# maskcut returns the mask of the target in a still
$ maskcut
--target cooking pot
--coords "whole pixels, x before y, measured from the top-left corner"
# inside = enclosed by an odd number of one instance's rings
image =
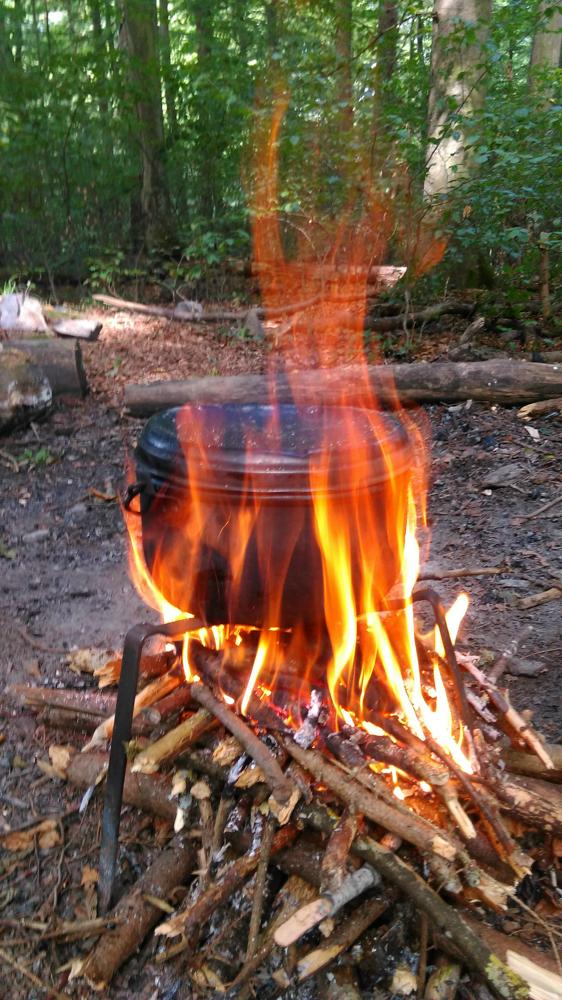
[[[399,553],[394,539],[402,537],[406,528],[407,496],[413,462],[409,436],[397,416],[347,407],[226,404],[222,405],[188,405],[157,414],[147,422],[134,454],[137,482],[129,490],[142,521],[143,552],[147,567],[163,596],[176,607],[212,625],[221,623],[290,628],[300,623],[309,634],[324,629],[324,591],[322,557],[315,530],[315,502],[326,502],[329,523],[347,524],[356,606],[360,603],[360,561],[372,553],[378,593],[386,594],[399,575]],[[392,476],[385,456],[392,453]],[[311,469],[322,468],[322,474],[311,474]]]

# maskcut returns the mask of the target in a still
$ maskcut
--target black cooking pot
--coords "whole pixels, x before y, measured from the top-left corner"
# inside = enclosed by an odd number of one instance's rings
[[[300,622],[309,633],[323,629],[325,603],[321,552],[315,534],[314,499],[321,495],[329,503],[329,518],[345,517],[349,531],[357,606],[360,602],[359,552],[372,554],[379,593],[386,594],[400,572],[395,537],[403,537],[407,506],[405,499],[411,478],[412,456],[407,432],[396,416],[343,407],[310,407],[227,404],[178,407],[156,415],[148,421],[135,452],[137,483],[129,494],[138,493],[145,562],[160,591],[172,605],[211,624],[223,623],[290,627]],[[310,465],[317,462],[325,454],[322,477],[310,476]],[[390,480],[385,456],[392,451],[394,476]],[[392,501],[393,518],[385,517]]]

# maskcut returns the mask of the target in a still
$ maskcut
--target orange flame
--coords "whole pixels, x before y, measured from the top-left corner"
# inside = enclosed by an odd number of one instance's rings
[[[472,766],[463,748],[463,729],[451,707],[437,657],[428,678],[428,664],[420,663],[412,599],[420,564],[419,526],[425,524],[426,478],[423,420],[403,411],[389,385],[384,395],[411,441],[407,456],[388,432],[388,421],[372,388],[363,344],[367,285],[373,282],[373,267],[382,263],[393,222],[381,199],[366,185],[362,193],[362,212],[350,205],[345,221],[332,226],[332,244],[322,262],[286,259],[277,210],[277,152],[286,104],[279,102],[258,163],[253,218],[254,250],[266,311],[303,299],[303,307],[285,327],[283,341],[285,368],[295,406],[303,411],[311,404],[293,370],[300,365],[326,368],[352,360],[352,377],[333,402],[340,407],[341,439],[355,461],[339,465],[329,422],[324,425],[322,445],[309,456],[308,474],[312,509],[311,527],[321,564],[322,609],[329,646],[325,674],[335,719],[376,732],[371,715],[396,714],[422,741],[427,731],[466,772]],[[199,407],[186,406],[176,422],[187,468],[185,496],[170,508],[163,506],[162,527],[173,526],[176,545],[157,544],[149,573],[144,558],[139,517],[128,516],[132,576],[142,596],[168,620],[193,611],[202,568],[210,551],[215,562],[206,574],[211,587],[223,571],[228,575],[229,606],[224,608],[225,623],[200,630],[195,638],[214,649],[227,648],[227,658],[246,672],[240,711],[247,714],[252,695],[275,688],[290,661],[300,663],[301,675],[296,686],[317,675],[323,647],[322,635],[311,636],[299,619],[280,635],[284,592],[293,557],[305,530],[304,515],[298,504],[288,509],[282,547],[272,530],[268,507],[255,488],[253,459],[260,456],[264,437],[249,435],[243,443],[248,464],[235,502],[219,490],[220,478],[205,447]],[[237,617],[242,589],[252,566],[266,584],[258,641],[249,660],[247,639],[255,624]],[[444,249],[440,241],[431,242],[425,230],[423,252],[417,255],[416,270],[435,262]],[[276,382],[272,379],[268,442],[280,440]],[[469,600],[461,594],[447,618],[455,635]],[[374,490],[365,477],[373,456],[374,442],[383,472]],[[192,637],[186,637],[182,659],[188,680],[196,674],[189,660]],[[206,501],[201,481],[216,487],[213,503]],[[435,653],[444,655],[436,634]],[[357,412],[362,416],[362,431],[358,431]]]

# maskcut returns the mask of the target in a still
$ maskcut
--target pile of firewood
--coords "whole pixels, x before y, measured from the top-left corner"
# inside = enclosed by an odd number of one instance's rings
[[[416,994],[432,1000],[491,994],[509,1000],[554,1000],[562,995],[562,977],[557,959],[541,945],[560,938],[560,929],[537,916],[537,943],[531,946],[498,930],[509,904],[511,917],[526,905],[516,894],[525,880],[544,880],[543,891],[560,903],[555,871],[562,833],[562,747],[546,747],[529,723],[514,710],[505,693],[467,657],[460,657],[466,698],[471,708],[471,736],[478,767],[474,775],[466,775],[429,736],[420,741],[391,714],[376,719],[387,735],[374,736],[348,726],[336,731],[321,688],[310,688],[307,710],[299,725],[289,724],[290,694],[285,712],[264,692],[253,693],[243,718],[237,711],[244,684],[242,672],[224,670],[223,654],[191,641],[190,650],[200,681],[186,684],[179,654],[172,649],[143,657],[123,801],[169,822],[175,833],[147,872],[124,894],[100,926],[98,942],[77,968],[95,989],[103,989],[153,930],[156,962],[178,961],[196,996],[280,996],[314,977],[314,995],[345,998]],[[103,787],[115,697],[104,690],[79,694],[43,688],[18,688],[15,694],[41,713],[46,723],[90,731],[90,740],[82,752],[51,750],[51,772],[82,788]],[[116,658],[96,671],[101,688],[118,682],[120,662]],[[390,778],[393,768],[400,774],[400,798]]]

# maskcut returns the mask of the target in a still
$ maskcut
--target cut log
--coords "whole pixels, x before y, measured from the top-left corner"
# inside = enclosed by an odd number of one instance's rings
[[[39,366],[30,362],[28,356],[20,350],[10,348],[4,348],[0,344],[0,432],[8,431],[14,427],[25,425],[31,420],[39,418],[49,411],[52,402],[52,389],[46,376]]]
[[[368,373],[372,393],[382,407],[395,405],[397,398],[401,403],[446,402],[471,399],[508,405],[519,404],[562,395],[562,366],[502,360],[469,363],[425,362],[369,366]],[[225,402],[264,403],[275,397],[280,402],[301,398],[309,404],[336,404],[345,395],[346,402],[350,403],[364,395],[363,371],[357,367],[300,371],[290,378],[279,376],[271,380],[264,375],[216,376],[142,384],[130,384],[125,387],[125,407],[133,416],[147,416],[155,412],[187,403],[221,403]]]
[[[97,320],[87,319],[61,319],[53,324],[52,328],[56,335],[61,337],[82,339],[88,341],[96,341],[99,337],[103,324]]]
[[[49,382],[54,396],[84,397],[88,391],[88,385],[79,341],[61,340],[50,337],[37,337],[29,339],[13,340],[8,342],[10,347],[16,348],[22,352],[36,365],[42,370]]]

